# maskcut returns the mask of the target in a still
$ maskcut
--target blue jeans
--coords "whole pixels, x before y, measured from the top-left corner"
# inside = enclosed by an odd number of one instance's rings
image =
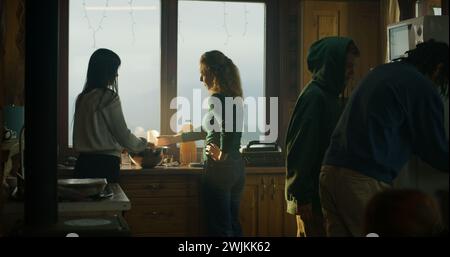
[[[206,161],[206,166],[205,173],[203,177],[203,191],[204,207],[207,224],[207,230],[208,236],[224,237],[226,236],[237,237],[242,236],[242,231],[239,219],[239,212],[241,197],[244,188],[245,180],[245,176],[244,161],[240,155],[235,158],[231,158],[223,162],[215,162],[210,160]]]

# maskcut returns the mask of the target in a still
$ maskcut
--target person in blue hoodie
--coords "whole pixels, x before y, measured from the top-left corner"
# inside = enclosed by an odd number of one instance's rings
[[[317,41],[310,47],[307,59],[309,69],[313,76],[311,80],[301,93],[298,99],[289,124],[286,137],[287,156],[286,163],[286,189],[287,212],[297,216],[297,236],[325,236],[323,220],[319,195],[319,176],[323,155],[329,143],[331,134],[341,113],[339,96],[343,91],[348,81],[352,79],[355,59],[359,54],[359,50],[350,38],[340,37],[327,37]]]
[[[393,181],[413,153],[434,168],[445,172],[449,171],[448,145],[444,124],[444,110],[441,95],[448,96],[448,44],[431,40],[417,45],[415,49],[406,52],[407,56],[391,63],[380,65],[365,76],[351,96],[333,133],[330,144],[325,155],[320,177],[320,195],[329,236],[364,236],[363,232],[364,214],[367,204],[374,195],[391,187]]]

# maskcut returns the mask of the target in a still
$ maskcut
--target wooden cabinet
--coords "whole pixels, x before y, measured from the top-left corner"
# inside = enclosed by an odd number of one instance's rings
[[[122,176],[121,181],[121,185],[131,202],[131,210],[126,212],[124,216],[131,230],[133,236],[194,236],[199,235],[199,199],[198,195],[199,185],[198,181],[199,177],[194,175],[162,175],[158,176],[141,174],[143,175]]]
[[[263,175],[259,174],[248,174],[246,180],[246,185],[241,203],[241,222],[244,236],[296,236],[296,229],[295,216],[286,213],[286,204],[284,194],[285,177],[284,174]]]
[[[205,236],[205,222],[200,191],[200,173],[187,175],[177,174],[170,175],[166,174],[157,175],[144,172],[127,176],[122,176],[121,185],[131,202],[131,210],[126,212],[124,216],[131,230],[133,236]],[[263,168],[261,173],[259,168],[247,168],[246,182],[241,202],[240,217],[244,236],[296,236],[295,216],[287,214],[284,193],[285,176],[283,168]]]

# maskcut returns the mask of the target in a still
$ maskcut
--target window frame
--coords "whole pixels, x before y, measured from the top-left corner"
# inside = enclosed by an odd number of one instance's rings
[[[169,108],[171,99],[177,96],[177,52],[178,44],[177,40],[178,34],[178,0],[161,0],[160,4],[161,8],[161,64],[160,97],[161,109],[160,128],[162,134],[174,134],[170,129],[170,117],[177,111]],[[59,67],[58,88],[58,154],[60,162],[69,156],[75,156],[76,152],[68,144],[69,115],[68,114],[68,85],[69,23],[69,0],[59,0],[59,44],[58,63]],[[280,77],[279,63],[280,65],[279,34],[278,21],[279,5],[277,0],[225,0],[225,2],[264,3],[266,8],[265,27],[265,85],[264,92],[265,97],[279,97],[280,93],[279,87],[277,83]],[[266,120],[269,119],[269,102],[266,100]],[[224,2],[224,0],[192,0],[195,1],[213,1]],[[280,119],[278,123],[278,128],[280,128]]]

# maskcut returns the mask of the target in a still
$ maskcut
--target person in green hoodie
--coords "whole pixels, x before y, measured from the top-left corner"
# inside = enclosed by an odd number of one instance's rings
[[[319,194],[319,175],[323,156],[329,144],[331,135],[340,116],[342,107],[340,105],[339,96],[343,91],[347,83],[353,76],[355,58],[359,56],[359,51],[352,39],[343,37],[325,37],[313,43],[309,50],[307,58],[308,69],[312,74],[312,79],[302,91],[297,101],[287,130],[286,139],[287,156],[286,161],[286,180],[285,195],[287,203],[287,212],[296,216],[297,222],[297,236],[325,236],[324,226]]]

